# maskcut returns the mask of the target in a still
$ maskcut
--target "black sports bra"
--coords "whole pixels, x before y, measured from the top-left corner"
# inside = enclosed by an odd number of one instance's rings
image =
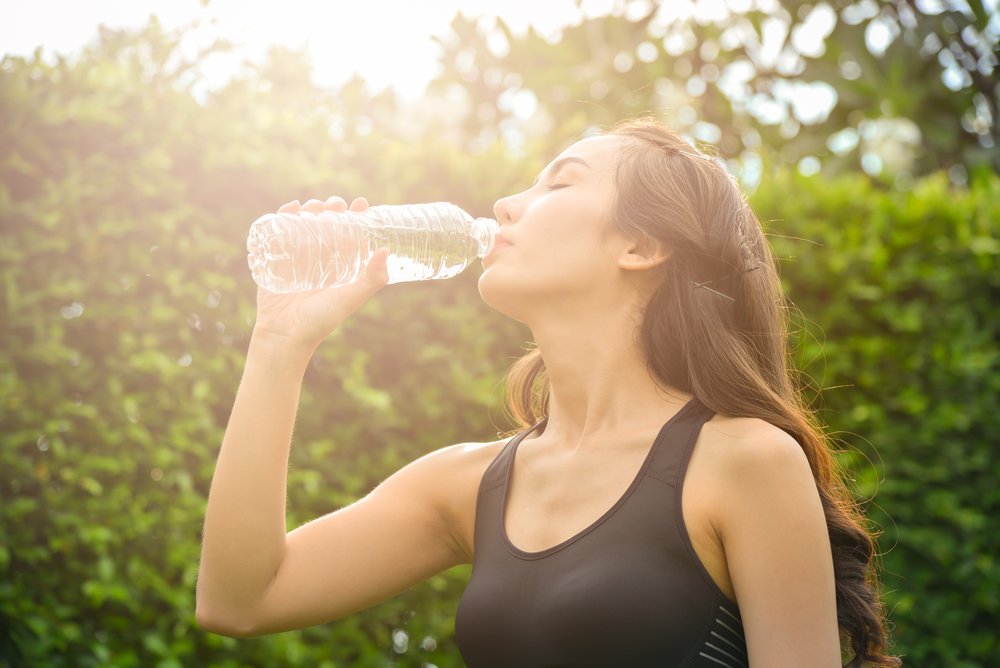
[[[537,425],[512,439],[486,470],[481,482],[477,504],[472,575],[456,614],[456,640],[468,668],[602,668],[624,666],[631,668],[747,668],[748,662],[739,609],[718,588],[695,554],[682,517],[681,498],[684,475],[699,432],[712,413],[694,398],[664,425],[629,488],[612,508],[586,529],[562,543],[540,552],[527,553],[514,546],[506,536],[503,520],[506,496],[517,446]]]

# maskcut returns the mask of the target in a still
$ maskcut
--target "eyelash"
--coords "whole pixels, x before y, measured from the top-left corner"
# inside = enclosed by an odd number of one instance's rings
[[[567,185],[565,184],[552,184],[554,185],[548,186],[548,190],[552,190],[559,189],[567,187]]]

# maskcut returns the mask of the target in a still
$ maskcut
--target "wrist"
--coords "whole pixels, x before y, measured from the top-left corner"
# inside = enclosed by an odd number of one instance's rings
[[[271,366],[285,370],[293,370],[300,369],[303,373],[311,358],[316,346],[309,346],[288,336],[257,327],[255,327],[252,333],[247,355],[249,361],[251,357],[264,362]]]

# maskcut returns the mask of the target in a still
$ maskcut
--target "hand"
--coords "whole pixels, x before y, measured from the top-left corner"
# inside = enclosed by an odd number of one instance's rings
[[[381,247],[370,259],[363,274],[355,282],[336,287],[304,292],[278,294],[259,287],[257,295],[257,317],[254,336],[268,335],[287,339],[290,345],[306,349],[309,354],[350,315],[390,280],[386,266],[388,250]],[[297,200],[279,207],[278,213],[297,213],[301,210],[317,213],[327,210],[341,212],[348,210],[346,202],[339,197],[331,197],[325,203],[311,199],[302,206]],[[369,208],[365,198],[357,198],[350,204],[350,211],[363,212]]]

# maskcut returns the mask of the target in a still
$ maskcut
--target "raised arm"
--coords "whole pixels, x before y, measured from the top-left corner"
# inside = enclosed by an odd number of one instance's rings
[[[366,499],[286,534],[286,476],[291,438],[303,374],[315,347],[349,315],[387,282],[384,252],[375,254],[359,282],[332,289],[283,295],[258,290],[258,317],[248,352],[246,367],[220,452],[207,507],[197,593],[197,621],[204,629],[220,634],[239,637],[304,627],[328,621],[372,605],[462,560],[462,546],[452,538],[451,519],[438,502],[439,476],[448,475],[463,451],[448,448],[411,464],[390,478]],[[332,199],[326,207],[344,210],[347,204]],[[362,199],[351,205],[354,211],[368,206]],[[317,208],[324,204],[312,201],[305,207]]]

